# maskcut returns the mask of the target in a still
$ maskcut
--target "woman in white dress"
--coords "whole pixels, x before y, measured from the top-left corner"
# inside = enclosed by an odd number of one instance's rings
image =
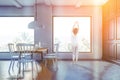
[[[79,54],[78,49],[78,38],[79,26],[78,22],[75,22],[74,26],[73,24],[72,33],[72,54],[73,52],[72,57],[73,61],[78,61],[78,52]]]

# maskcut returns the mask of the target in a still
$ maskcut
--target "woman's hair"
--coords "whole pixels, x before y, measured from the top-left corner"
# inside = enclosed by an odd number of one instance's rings
[[[72,31],[74,35],[78,35],[77,34],[79,30],[79,25],[77,21],[76,21],[74,25],[73,24],[73,28]]]

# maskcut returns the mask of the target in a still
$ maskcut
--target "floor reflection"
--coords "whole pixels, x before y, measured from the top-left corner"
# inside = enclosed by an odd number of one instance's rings
[[[35,76],[34,80],[120,80],[120,66],[109,62],[103,61],[87,61],[89,60],[83,61],[79,61],[75,63],[74,63],[71,61],[61,61],[63,60],[59,61],[58,62],[57,66],[53,65],[49,60],[49,62],[47,66],[45,66],[43,62],[39,62],[38,67],[39,65],[39,70],[37,73],[35,66],[34,69],[34,78]],[[14,80],[9,78],[11,76],[8,73],[8,68],[10,61],[0,61],[0,80]],[[25,75],[24,79],[18,79],[21,80],[32,80],[32,72],[30,71],[26,72],[25,73],[24,71]],[[17,72],[17,68],[16,66],[16,70]]]

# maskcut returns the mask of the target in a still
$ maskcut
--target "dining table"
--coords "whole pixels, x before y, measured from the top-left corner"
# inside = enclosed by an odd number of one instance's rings
[[[48,54],[48,48],[37,48],[32,50],[28,51],[30,50],[22,51],[15,51],[15,53],[20,53],[20,54],[20,58],[22,54],[21,53],[33,53],[33,55],[36,54],[41,54],[41,60],[43,60],[43,58],[44,54]]]
[[[35,53],[40,54],[41,54],[41,60],[43,60],[44,54],[48,54],[48,48],[38,48],[34,50],[33,53],[33,54],[37,54]]]

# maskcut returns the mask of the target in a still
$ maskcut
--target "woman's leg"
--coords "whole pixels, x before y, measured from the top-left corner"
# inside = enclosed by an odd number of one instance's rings
[[[75,61],[75,47],[73,47],[72,56],[72,60]]]
[[[75,51],[76,49],[75,53],[76,51],[75,56],[75,61],[78,61],[78,55],[79,51],[78,53],[78,47],[76,47]]]

